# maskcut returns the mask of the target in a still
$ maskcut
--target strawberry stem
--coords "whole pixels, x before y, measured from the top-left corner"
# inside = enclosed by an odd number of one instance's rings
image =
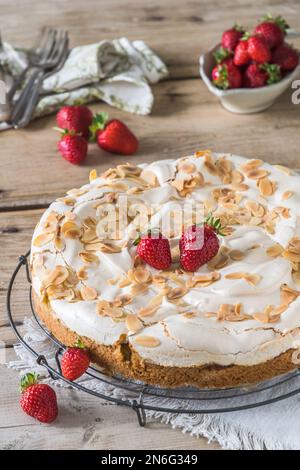
[[[225,235],[222,231],[224,228],[221,223],[221,222],[220,218],[215,219],[212,214],[213,213],[209,213],[205,219],[204,218],[204,223],[212,227],[217,234],[221,236],[225,236]]]
[[[106,125],[108,121],[109,116],[107,112],[100,112],[102,113],[97,113],[93,118],[92,122],[89,128],[90,134],[90,141],[95,141],[96,139],[97,132],[100,130],[104,130]]]
[[[84,343],[83,343],[81,338],[79,336],[75,344],[75,348],[76,347],[80,349],[85,349]]]
[[[26,373],[21,379],[20,384],[20,388],[22,393],[29,387],[36,384],[38,380],[38,375],[35,373]]]

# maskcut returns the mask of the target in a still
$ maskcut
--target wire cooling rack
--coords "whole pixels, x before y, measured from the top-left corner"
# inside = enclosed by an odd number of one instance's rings
[[[19,257],[19,261],[10,279],[7,295],[7,312],[10,324],[20,342],[35,358],[37,363],[46,369],[52,379],[56,380],[60,379],[70,386],[74,388],[97,397],[120,405],[129,407],[136,412],[138,421],[141,426],[145,426],[147,419],[146,411],[151,411],[160,413],[211,414],[234,412],[264,406],[294,396],[300,392],[300,369],[249,388],[216,389],[212,390],[187,387],[169,389],[153,386],[127,379],[121,376],[109,376],[96,367],[90,366],[86,373],[88,378],[100,385],[101,392],[97,391],[98,387],[89,388],[89,379],[85,382],[71,382],[62,376],[60,361],[65,348],[45,327],[41,322],[34,309],[32,301],[32,291],[28,260],[30,252]],[[54,348],[53,361],[47,360],[45,356],[35,351],[20,331],[18,323],[14,319],[14,290],[18,288],[19,277],[21,269],[25,269],[26,277],[29,287],[28,311],[31,311],[38,326],[46,337],[53,343]]]

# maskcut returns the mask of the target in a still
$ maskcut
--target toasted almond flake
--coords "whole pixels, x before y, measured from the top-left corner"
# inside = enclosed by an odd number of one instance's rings
[[[287,304],[283,304],[281,305],[273,310],[273,311],[270,315],[270,317],[274,316],[278,317],[277,316],[282,314],[283,313],[287,310],[288,306]]]
[[[182,286],[171,289],[167,294],[167,298],[169,301],[183,297],[188,291],[188,289]]]
[[[143,170],[141,173],[140,177],[145,181],[151,186],[154,187],[158,185],[158,182],[157,177],[155,173],[149,170]]]
[[[141,336],[137,336],[134,340],[134,343],[138,345],[143,347],[152,348],[156,347],[160,345],[160,340],[152,336],[146,335],[139,335]]]
[[[214,282],[218,281],[221,277],[220,273],[219,273],[215,271],[210,273],[201,275],[195,275],[189,279],[188,280],[186,284],[188,288],[199,287],[206,287],[210,285]]]
[[[78,225],[74,222],[70,220],[68,220],[62,224],[61,228],[61,232],[64,234],[66,231],[71,230],[75,230],[79,229]]]
[[[77,272],[77,276],[79,280],[86,280],[87,278],[87,272],[85,266],[81,266]]]
[[[171,181],[171,186],[175,188],[179,192],[183,191],[185,184],[185,180],[183,179],[174,179],[176,180]]]
[[[253,216],[258,217],[263,217],[265,213],[265,210],[263,206],[255,201],[251,200],[247,200],[245,203],[245,207],[250,211]]]
[[[194,157],[197,158],[205,157],[206,156],[210,156],[211,158],[211,150],[206,149],[206,150],[201,151],[197,151],[194,153]]]
[[[232,184],[232,188],[237,191],[243,192],[248,190],[249,188],[249,186],[247,184],[243,183],[238,183],[240,184],[234,183],[236,184]]]
[[[225,276],[226,279],[244,279],[244,278],[246,274],[247,273],[241,272],[232,272],[234,273],[230,273],[226,275]]]
[[[282,195],[281,199],[283,200],[287,200],[291,198],[294,194],[294,192],[292,191],[285,191]]]
[[[56,286],[63,284],[68,277],[69,276],[69,272],[67,268],[66,267],[61,265],[57,265],[49,274],[47,278],[45,279],[43,283],[45,287],[47,287],[51,285]]]
[[[269,323],[269,315],[265,313],[261,312],[258,312],[254,314],[253,317],[256,320],[263,323]]]
[[[72,229],[71,229],[64,232],[64,234],[66,238],[75,239],[80,238],[81,234],[81,233],[80,229],[76,228]]]
[[[161,289],[165,287],[166,285],[167,280],[166,279],[163,275],[155,275],[152,277],[152,281],[155,286]]]
[[[300,292],[295,290],[291,288],[286,284],[282,284],[280,287],[280,296],[281,304],[289,305],[292,302],[300,295]]]
[[[300,253],[300,238],[298,237],[292,237],[289,241],[288,246],[288,250],[293,252],[296,253]]]
[[[269,173],[268,171],[263,169],[255,168],[256,169],[252,169],[246,173],[247,178],[254,180],[258,180],[267,177]]]
[[[147,282],[151,279],[151,275],[150,271],[143,266],[141,266],[132,270],[133,278],[133,280],[139,284],[142,284]]]
[[[70,206],[74,206],[76,202],[77,201],[73,198],[62,198],[61,201],[62,202],[67,205]]]
[[[96,169],[92,169],[89,174],[89,180],[90,182],[96,179],[97,177],[97,173]]]
[[[128,331],[133,334],[142,329],[143,325],[139,318],[136,315],[132,314],[128,314],[126,317],[125,321]]]
[[[42,233],[36,237],[33,241],[33,245],[36,247],[40,247],[45,245],[49,243],[54,237],[54,233]]]
[[[243,182],[244,180],[244,175],[240,172],[237,170],[233,170],[231,176],[232,174],[232,179],[231,184],[239,184]]]
[[[83,286],[80,291],[83,300],[89,301],[94,300],[97,298],[98,294],[96,289],[92,287],[87,286]]]
[[[131,295],[134,296],[144,293],[148,291],[148,284],[137,284],[133,286],[132,285],[131,291]]]
[[[244,278],[247,283],[251,285],[256,286],[261,280],[262,278],[263,277],[257,274],[245,274]]]
[[[141,308],[138,313],[139,316],[143,318],[149,316],[153,315],[158,310],[159,306],[148,306],[144,308]]]
[[[275,168],[287,175],[290,175],[291,174],[291,170],[288,168],[282,165],[274,165]]]
[[[213,271],[216,270],[220,269],[224,267],[228,264],[229,260],[229,258],[228,254],[223,251],[225,250],[220,249],[218,254],[207,263],[208,268]]]
[[[186,312],[183,314],[183,318],[184,317],[188,319],[194,318],[198,315],[197,314],[196,312]]]
[[[275,258],[281,255],[283,251],[283,247],[279,244],[277,243],[267,248],[266,253],[269,256],[273,258]]]
[[[96,254],[90,251],[89,252],[81,251],[83,252],[79,252],[79,256],[84,263],[90,263],[94,262],[99,263],[99,259],[96,255]]]
[[[120,280],[119,285],[119,287],[122,288],[130,285],[131,283],[130,279],[126,276],[125,276]]]
[[[282,252],[282,256],[286,259],[287,259],[292,262],[300,262],[300,253],[295,253],[291,251],[287,250],[285,250]]]
[[[258,187],[261,194],[261,195],[265,197],[273,195],[276,189],[276,187],[275,183],[270,180],[266,177],[262,178],[258,181]]]
[[[240,250],[232,250],[228,253],[230,258],[234,261],[239,261],[244,259],[245,257],[245,253]]]
[[[56,249],[56,250],[61,251],[65,248],[65,242],[59,237],[55,237],[54,240],[54,245]]]
[[[241,169],[246,172],[250,170],[258,167],[262,165],[263,163],[263,161],[259,159],[251,159],[241,165]]]
[[[293,280],[295,284],[300,285],[300,273],[298,270],[297,272],[293,272],[292,275]]]
[[[181,161],[180,163],[179,161],[177,168],[178,170],[189,174],[194,172],[195,170],[196,172],[196,167],[193,163],[186,161]]]

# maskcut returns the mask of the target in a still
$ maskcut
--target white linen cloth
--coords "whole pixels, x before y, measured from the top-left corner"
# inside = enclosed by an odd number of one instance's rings
[[[218,414],[191,414],[165,413],[147,411],[147,420],[157,420],[179,429],[194,436],[204,436],[210,441],[217,441],[224,449],[243,450],[260,450],[264,449],[275,450],[300,450],[300,394],[287,399],[266,406],[240,411]],[[49,363],[55,366],[53,355],[55,347],[32,319],[25,319],[25,326],[26,331],[25,338],[35,350],[46,357]],[[7,364],[8,367],[18,370],[23,374],[29,371],[34,371],[42,377],[46,377],[47,373],[44,367],[36,365],[35,358],[21,345],[16,345],[15,349],[18,359]],[[92,379],[84,375],[79,382],[87,387],[112,396],[122,397],[124,392],[111,386]],[[155,398],[151,399],[152,404],[158,406],[162,404],[175,409],[179,405],[175,399]],[[288,393],[300,386],[300,377],[281,385],[280,393]],[[66,386],[62,381],[54,381],[47,378],[43,380],[55,385]],[[195,407],[195,403],[191,401],[184,405],[190,408]],[[239,398],[234,398],[230,404],[239,405]],[[265,396],[261,393],[256,399],[262,400]],[[270,391],[266,391],[265,398],[270,397]],[[253,402],[255,398],[253,394],[248,398]],[[68,387],[64,393],[69,393]],[[244,399],[241,403],[246,403]]]
[[[155,83],[168,75],[167,67],[162,61],[148,46],[144,41],[138,40],[130,42],[126,37],[114,40],[103,40],[98,43],[75,47],[71,51],[63,67],[57,72],[45,79],[41,92],[41,96],[33,118],[52,113],[64,105],[82,104],[97,100],[101,100],[115,107],[128,112],[145,115],[150,113],[153,103],[153,96],[150,85]],[[9,87],[12,82],[26,67],[28,63],[28,51],[14,47],[8,43],[4,42],[0,51],[0,71]],[[0,130],[6,130],[9,126],[0,123]]]

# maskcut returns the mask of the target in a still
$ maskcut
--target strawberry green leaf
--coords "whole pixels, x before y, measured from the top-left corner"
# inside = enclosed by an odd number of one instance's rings
[[[232,56],[232,52],[228,49],[221,47],[220,48],[219,47],[215,53],[213,54],[217,64],[221,63],[223,61],[231,56]]]
[[[94,141],[96,140],[96,135],[99,130],[104,130],[105,127],[108,121],[108,113],[104,112],[100,112],[102,113],[97,113],[93,118],[92,123],[89,128],[91,136],[89,140]]]
[[[84,343],[83,343],[81,338],[79,336],[75,344],[75,347],[82,349],[85,349]]]
[[[35,373],[26,373],[21,379],[20,385],[21,391],[22,392],[23,392],[29,387],[36,384],[38,380],[38,375]]]

